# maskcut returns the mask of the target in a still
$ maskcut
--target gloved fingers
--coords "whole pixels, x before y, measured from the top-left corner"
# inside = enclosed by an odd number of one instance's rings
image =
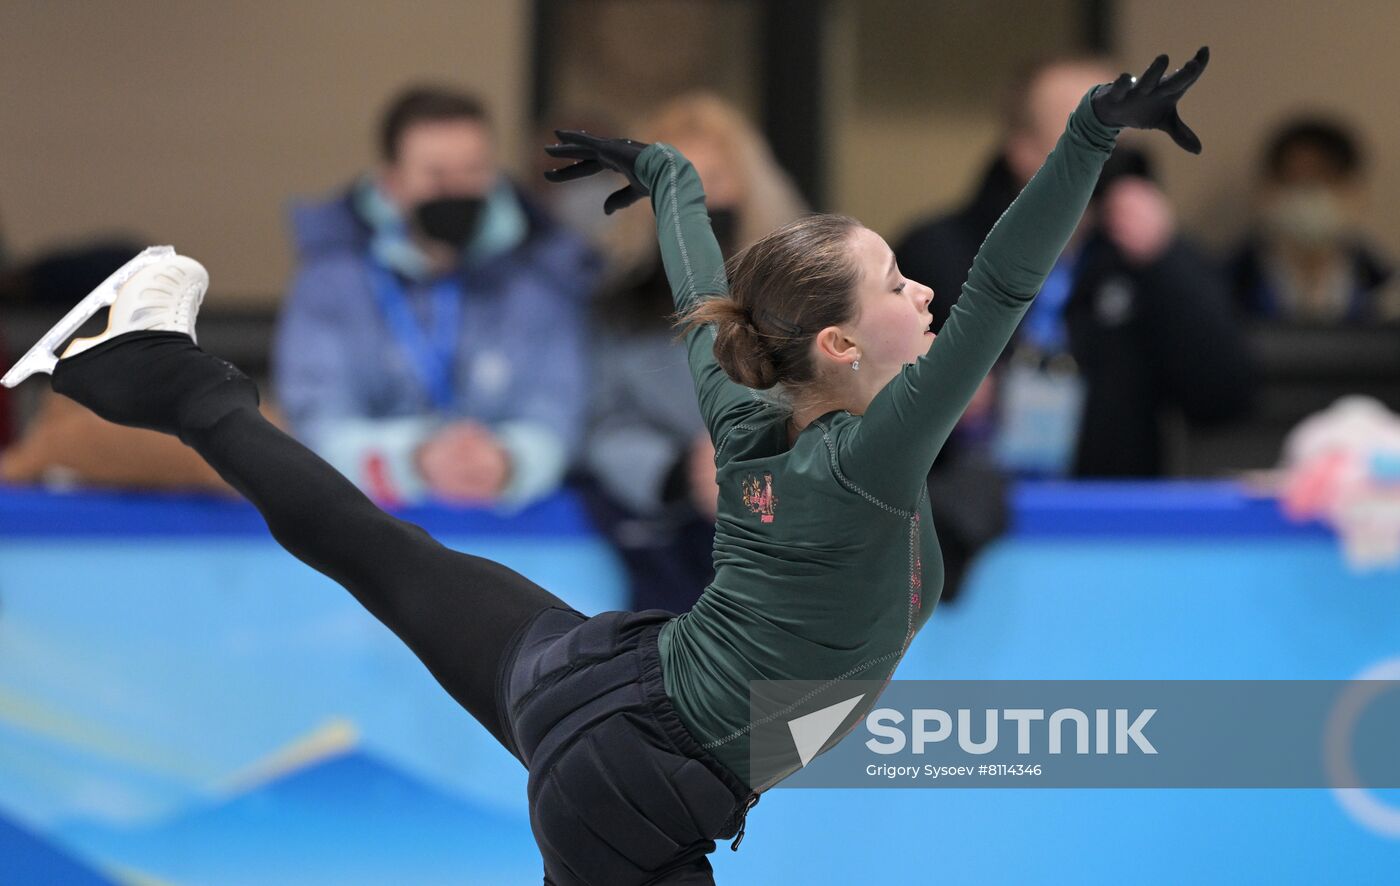
[[[1159,91],[1169,94],[1181,94],[1195,82],[1204,70],[1209,60],[1209,47],[1202,47],[1195,56],[1178,70],[1162,82]]]
[[[579,145],[596,148],[607,140],[582,131],[564,130],[555,130],[555,134],[559,139],[561,143]]]
[[[611,194],[605,201],[604,208],[605,214],[610,215],[616,211],[631,205],[646,195],[643,191],[630,185]]]
[[[594,148],[577,145],[563,144],[554,144],[545,147],[545,152],[553,157],[582,160],[596,158],[598,153]]]
[[[1135,82],[1135,78],[1131,75],[1127,73],[1123,73],[1112,83],[1108,91],[1106,98],[1115,102],[1124,98]]]
[[[1169,60],[1166,54],[1157,56],[1138,80],[1137,87],[1142,93],[1150,93],[1157,88],[1162,76],[1169,64]]]
[[[597,160],[587,159],[559,169],[546,171],[544,175],[547,180],[556,183],[574,180],[598,173],[604,169],[603,165]]]
[[[1202,150],[1202,145],[1199,138],[1181,118],[1174,107],[1161,128],[1168,133],[1179,146],[1194,154],[1200,154]]]

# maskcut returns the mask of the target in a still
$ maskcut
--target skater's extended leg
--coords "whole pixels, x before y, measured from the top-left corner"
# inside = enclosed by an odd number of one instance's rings
[[[265,420],[255,408],[234,409],[209,428],[190,431],[183,436],[223,477],[261,510],[275,538],[294,556],[343,585],[373,614],[407,643],[446,689],[509,748],[495,694],[501,660],[517,630],[544,608],[567,606],[554,595],[500,563],[446,548],[417,526],[384,513],[324,461]]]
[[[383,512],[326,462],[260,416],[255,385],[235,367],[198,349],[189,335],[173,330],[126,332],[59,361],[54,371],[53,388],[116,423],[176,434],[260,510],[276,540],[299,559],[345,586],[363,605],[407,643],[449,693],[509,747],[497,705],[496,684],[502,660],[518,630],[543,609],[568,606],[546,590],[496,562],[446,549],[420,528]]]

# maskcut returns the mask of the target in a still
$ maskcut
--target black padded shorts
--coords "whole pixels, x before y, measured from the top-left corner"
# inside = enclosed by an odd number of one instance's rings
[[[619,886],[660,883],[713,884],[709,855],[718,840],[739,834],[748,809],[757,799],[746,785],[702,749],[680,721],[663,688],[657,639],[662,625],[673,616],[666,611],[608,612],[589,618],[571,609],[549,608],[521,629],[518,644],[501,675],[501,709],[507,713],[510,748],[529,768],[528,795],[532,830],[544,860],[544,882],[556,886]]]

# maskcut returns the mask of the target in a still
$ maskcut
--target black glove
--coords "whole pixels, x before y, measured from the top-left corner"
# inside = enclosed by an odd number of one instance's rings
[[[565,182],[588,176],[607,169],[623,174],[628,180],[629,185],[610,195],[605,201],[604,210],[607,215],[628,206],[649,194],[649,190],[638,178],[635,171],[635,163],[640,154],[648,145],[628,139],[607,139],[579,131],[556,130],[556,135],[562,143],[548,146],[544,149],[552,157],[574,159],[580,161],[566,167],[545,172],[545,178],[552,182]]]
[[[1202,47],[1195,56],[1177,71],[1163,80],[1162,75],[1168,64],[1167,55],[1159,55],[1139,79],[1125,73],[1112,83],[1099,86],[1092,95],[1091,104],[1098,119],[1107,126],[1158,129],[1168,133],[1179,146],[1198,155],[1202,148],[1199,138],[1181,119],[1176,108],[1179,99],[1201,74],[1209,60],[1209,47]]]

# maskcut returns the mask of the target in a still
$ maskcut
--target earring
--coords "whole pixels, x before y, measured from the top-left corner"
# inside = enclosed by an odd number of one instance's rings
[[[853,361],[852,368],[853,371],[858,371],[859,367],[859,359],[855,359],[857,360]]]

